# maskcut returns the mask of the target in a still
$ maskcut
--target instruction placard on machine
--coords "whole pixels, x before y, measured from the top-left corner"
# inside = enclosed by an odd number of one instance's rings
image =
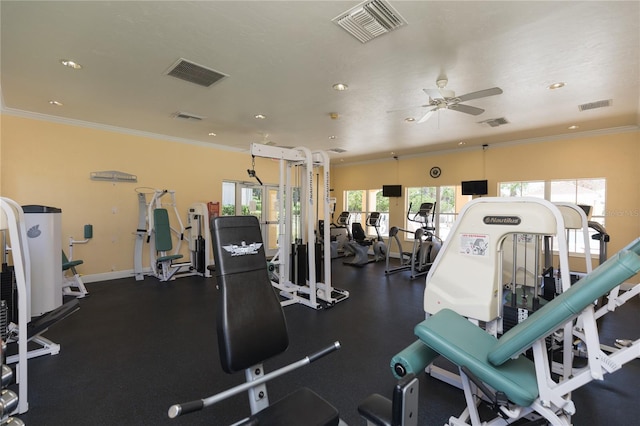
[[[460,248],[459,252],[460,254],[476,256],[487,256],[487,249],[489,246],[489,235],[485,234],[467,234],[460,234]]]

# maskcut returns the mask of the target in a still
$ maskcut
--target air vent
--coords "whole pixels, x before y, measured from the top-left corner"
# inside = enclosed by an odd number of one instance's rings
[[[173,118],[177,118],[185,120],[201,121],[205,118],[204,117],[184,112],[176,112],[171,115]]]
[[[502,125],[509,124],[505,117],[502,117],[498,118],[490,119],[479,122],[481,124],[487,124],[491,127],[497,127]]]
[[[166,74],[180,79],[206,87],[208,87],[228,76],[227,75],[194,63],[181,58],[174,64],[170,67]]]
[[[332,149],[328,149],[328,152],[338,153],[342,153],[346,152],[346,150],[341,148],[330,148]]]
[[[612,106],[612,100],[610,99],[608,100],[604,100],[593,102],[582,104],[578,106],[579,110],[579,111],[583,111],[600,108]]]
[[[388,2],[381,0],[368,0],[348,10],[332,20],[361,42],[365,43],[375,38],[407,24],[407,22]]]

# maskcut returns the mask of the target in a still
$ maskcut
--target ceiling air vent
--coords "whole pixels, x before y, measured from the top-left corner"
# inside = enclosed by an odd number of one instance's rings
[[[368,0],[354,7],[335,18],[332,21],[347,31],[361,42],[364,43],[407,24],[407,22],[387,1],[379,0]]]
[[[330,148],[332,149],[328,149],[328,152],[338,153],[342,153],[346,152],[346,150],[341,148]]]
[[[166,74],[183,80],[203,86],[208,87],[228,76],[227,75],[194,63],[181,58],[169,68]]]
[[[481,124],[487,124],[491,127],[496,127],[510,123],[503,117],[501,117],[499,118],[490,119],[479,122]]]
[[[176,112],[171,115],[173,118],[177,118],[185,120],[199,121],[203,121],[204,117],[184,112],[178,112],[180,111]]]
[[[579,105],[578,104],[579,111],[583,111],[600,108],[612,106],[612,100],[610,99],[608,100],[604,100],[587,103]]]

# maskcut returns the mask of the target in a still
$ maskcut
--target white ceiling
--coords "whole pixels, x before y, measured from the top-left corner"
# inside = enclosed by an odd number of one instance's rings
[[[543,138],[579,132],[618,128],[637,128],[640,123],[640,1],[598,1],[578,2],[540,1],[389,1],[409,24],[364,44],[333,23],[332,19],[360,2],[346,1],[119,1],[111,2],[89,1],[1,1],[1,86],[4,113],[51,116],[166,136],[173,140],[193,141],[247,151],[251,142],[273,142],[280,146],[301,146],[326,150],[336,147],[347,150],[331,157],[347,162],[433,151],[474,147],[478,145]],[[505,93],[464,103],[486,110],[476,117],[453,110],[438,110],[426,123],[406,123],[405,117],[421,118],[429,100],[423,89],[434,89],[439,74],[448,76],[448,88],[460,95],[497,86]],[[165,75],[167,71],[180,57],[230,76],[207,88]],[[577,105],[611,99],[613,106],[580,112]],[[201,122],[171,117],[177,110],[204,117]],[[492,128],[480,121],[504,117],[510,124]],[[80,71],[59,64],[64,57],[84,65]],[[546,86],[559,81],[567,83],[563,89],[549,90]],[[342,93],[331,88],[338,81],[350,87]],[[56,108],[48,103],[53,98],[64,104]],[[258,112],[267,116],[263,121],[253,118]],[[340,114],[337,120],[330,119],[331,112]],[[579,125],[579,130],[568,130],[569,125]]]

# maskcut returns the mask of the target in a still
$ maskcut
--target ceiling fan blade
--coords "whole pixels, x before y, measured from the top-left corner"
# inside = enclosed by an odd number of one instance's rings
[[[462,95],[458,97],[459,102],[464,102],[470,100],[491,96],[498,95],[503,93],[502,89],[496,87],[493,88],[487,89]]]
[[[483,109],[467,105],[459,104],[453,104],[448,106],[448,109],[450,109],[468,114],[474,115],[478,115],[482,114],[485,110]]]
[[[425,113],[425,114],[421,119],[416,122],[418,123],[423,123],[428,120],[431,116],[438,108],[433,108]]]
[[[439,89],[423,89],[424,92],[432,99],[439,99],[444,98]]]
[[[427,107],[431,106],[430,104],[426,104],[424,105],[420,105],[409,107],[408,107],[397,109],[385,111],[388,113],[392,113],[401,112],[414,109]]]

